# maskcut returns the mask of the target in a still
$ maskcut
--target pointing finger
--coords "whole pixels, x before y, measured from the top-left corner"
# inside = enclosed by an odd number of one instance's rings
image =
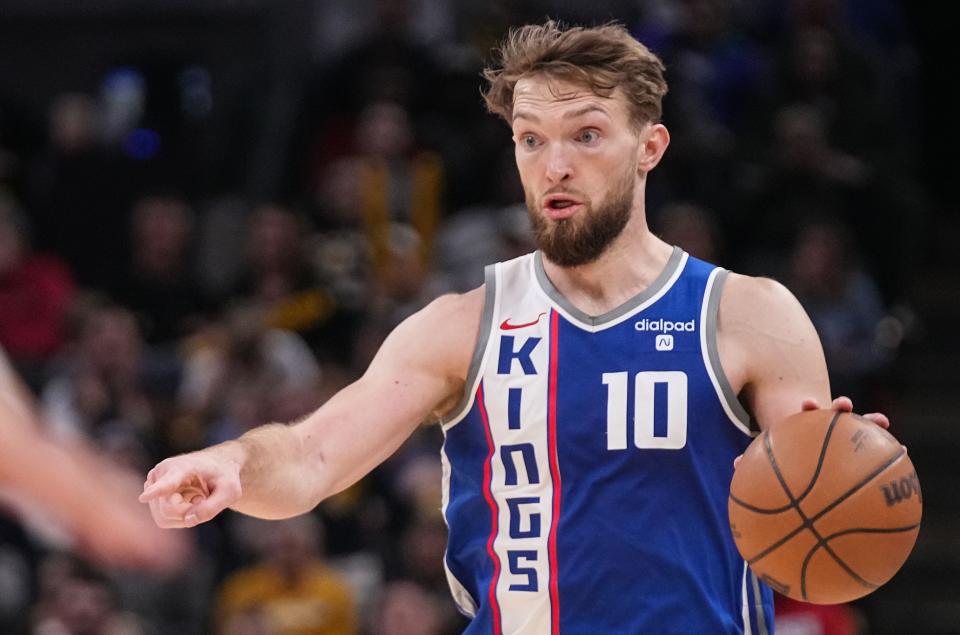
[[[145,487],[139,498],[140,502],[147,502],[161,496],[168,496],[178,491],[183,487],[185,480],[178,471],[171,471],[158,478],[151,484]]]

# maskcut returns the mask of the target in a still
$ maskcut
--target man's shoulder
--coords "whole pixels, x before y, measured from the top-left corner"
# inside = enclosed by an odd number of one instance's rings
[[[389,339],[394,340],[404,357],[410,360],[420,360],[430,365],[445,368],[453,375],[465,374],[479,332],[485,297],[485,284],[467,292],[441,295],[404,321]]]
[[[772,278],[760,276],[754,276],[731,272],[727,276],[721,298],[722,306],[729,304],[749,310],[763,308],[774,308],[784,305],[794,306],[796,299],[784,284]]]
[[[425,325],[434,324],[442,326],[449,322],[463,323],[463,321],[479,323],[480,315],[484,306],[485,290],[485,284],[464,293],[450,293],[439,296],[428,304],[416,314],[419,321]]]
[[[782,283],[772,278],[739,274],[730,272],[721,293],[718,323],[722,334],[745,337],[755,344],[768,339],[793,339],[800,333],[806,333],[809,328],[809,320],[804,309],[791,291]]]

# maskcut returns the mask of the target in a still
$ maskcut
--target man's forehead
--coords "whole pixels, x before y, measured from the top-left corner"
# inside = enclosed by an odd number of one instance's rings
[[[617,104],[624,99],[618,90],[608,97],[596,94],[585,84],[557,78],[536,75],[519,79],[514,88],[514,118],[519,114],[531,114],[530,110],[537,111],[544,109],[580,109],[585,108],[610,113],[623,104]]]

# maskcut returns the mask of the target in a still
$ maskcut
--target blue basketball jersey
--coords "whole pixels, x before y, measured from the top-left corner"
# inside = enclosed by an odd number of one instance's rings
[[[487,267],[483,321],[463,400],[443,426],[443,512],[450,530],[445,563],[452,593],[460,610],[472,619],[466,633],[618,633],[772,633],[773,627],[772,592],[754,577],[735,548],[727,520],[727,502],[733,459],[747,447],[755,431],[721,370],[716,343],[716,323],[720,293],[727,272],[675,249],[662,273],[646,290],[620,307],[602,316],[588,316],[564,298],[546,276],[539,252]]]

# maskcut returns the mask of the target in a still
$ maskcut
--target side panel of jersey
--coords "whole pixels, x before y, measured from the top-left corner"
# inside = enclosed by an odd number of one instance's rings
[[[443,479],[443,511],[449,530],[445,561],[446,572],[454,599],[460,611],[472,619],[471,631],[493,633],[495,603],[485,595],[489,580],[498,578],[500,565],[487,546],[496,524],[496,508],[488,503],[487,497],[491,446],[487,439],[484,419],[480,414],[482,401],[482,389],[477,389],[480,393],[469,413],[458,425],[456,434],[446,434],[442,451]]]

